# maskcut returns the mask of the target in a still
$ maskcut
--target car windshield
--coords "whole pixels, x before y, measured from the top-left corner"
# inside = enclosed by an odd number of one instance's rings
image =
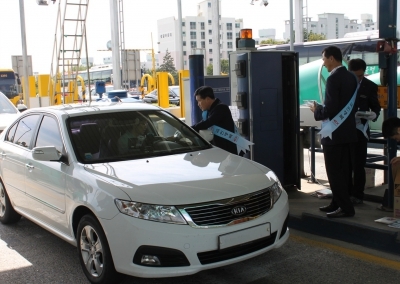
[[[88,164],[130,160],[192,152],[207,149],[213,147],[204,140],[193,130],[185,124],[167,112],[162,110],[155,110],[151,111],[128,111],[86,115],[75,117],[70,117],[67,121],[67,126],[71,142],[78,160],[83,163]]]
[[[1,92],[0,93],[0,114],[14,114],[18,113],[18,111],[7,97]]]

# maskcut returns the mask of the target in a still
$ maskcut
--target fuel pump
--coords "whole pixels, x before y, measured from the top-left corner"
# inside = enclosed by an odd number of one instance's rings
[[[254,143],[247,154],[248,158],[266,166],[273,170],[278,177],[284,187],[300,186],[300,129],[299,114],[298,53],[290,51],[272,51],[256,50],[251,29],[242,29],[240,33],[241,37],[236,41],[237,47],[236,51],[229,54],[229,61],[231,69],[230,83],[232,103],[231,108],[238,132],[248,140]]]

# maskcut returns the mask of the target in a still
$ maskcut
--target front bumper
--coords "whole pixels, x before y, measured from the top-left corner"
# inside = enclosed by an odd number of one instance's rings
[[[189,225],[178,225],[155,222],[133,218],[123,214],[119,214],[112,220],[100,220],[106,234],[113,258],[115,267],[118,272],[134,276],[148,278],[181,276],[193,274],[203,270],[224,266],[251,258],[283,245],[289,237],[289,231],[287,227],[287,221],[289,209],[286,191],[281,196],[269,212],[254,220],[230,226],[204,229],[190,227]],[[269,224],[270,236],[248,242],[244,245],[240,245],[219,249],[219,236],[255,227],[262,224]],[[154,254],[164,249],[172,255],[167,258],[175,257],[183,266],[162,267],[142,266],[134,263],[134,256],[136,263],[140,263],[138,253],[147,249],[147,254],[153,247]]]

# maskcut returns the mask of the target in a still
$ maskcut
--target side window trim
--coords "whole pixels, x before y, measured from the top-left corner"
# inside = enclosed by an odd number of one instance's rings
[[[34,139],[34,143],[32,143],[32,149],[33,149],[37,142],[38,134],[39,136],[39,131],[45,117],[48,117],[54,120],[58,126],[58,129],[57,129],[60,139],[61,137],[62,149],[62,153],[63,155],[67,155],[67,153],[65,145],[63,136],[61,133],[60,128],[60,124],[57,118],[52,115],[48,114],[43,114],[40,120],[40,123],[38,123],[37,131],[35,133]]]
[[[36,123],[33,129],[31,130],[33,131],[31,136],[30,139],[29,144],[25,147],[16,143],[15,144],[14,138],[12,143],[16,145],[25,149],[30,150],[33,144],[33,140],[36,135],[37,130],[41,115],[40,113],[31,113],[19,118],[17,122],[16,133],[19,127],[20,122],[24,119],[30,116],[38,116]]]

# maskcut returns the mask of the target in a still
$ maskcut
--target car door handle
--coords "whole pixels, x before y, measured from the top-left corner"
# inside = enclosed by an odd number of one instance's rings
[[[28,168],[30,170],[34,169],[34,166],[29,164],[24,165],[27,167],[25,168]]]
[[[3,153],[0,153],[1,158],[4,158],[2,159],[6,158],[7,154]]]

